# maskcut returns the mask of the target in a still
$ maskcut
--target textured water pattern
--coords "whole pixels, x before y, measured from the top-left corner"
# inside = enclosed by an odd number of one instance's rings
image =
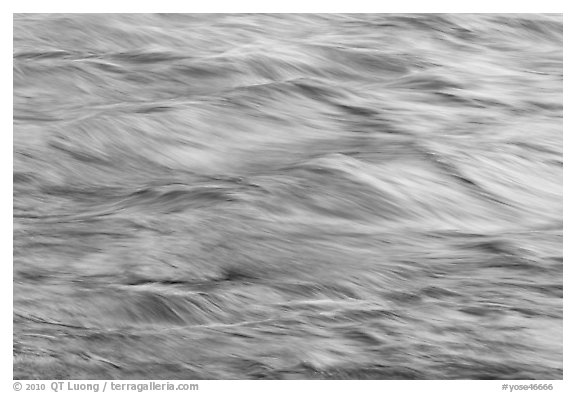
[[[222,15],[26,15],[14,15],[14,378],[314,379],[562,379],[562,324],[563,24],[561,15]]]

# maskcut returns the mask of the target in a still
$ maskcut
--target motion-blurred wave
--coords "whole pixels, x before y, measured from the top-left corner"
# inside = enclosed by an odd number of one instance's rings
[[[218,14],[35,15],[14,15],[14,378],[81,379],[379,378],[384,379],[562,379],[562,143],[563,23],[560,15]]]

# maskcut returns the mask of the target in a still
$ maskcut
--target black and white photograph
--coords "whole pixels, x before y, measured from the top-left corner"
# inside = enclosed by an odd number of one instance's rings
[[[64,381],[80,392],[70,380],[97,381],[195,381],[187,391],[202,390],[203,380],[539,380],[541,390],[553,390],[563,377],[563,13],[14,13],[13,17],[13,278],[13,380],[27,391],[31,380]],[[491,392],[535,389],[497,383]]]

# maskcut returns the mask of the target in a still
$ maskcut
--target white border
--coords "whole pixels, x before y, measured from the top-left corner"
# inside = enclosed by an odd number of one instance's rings
[[[110,13],[121,12],[130,13],[167,12],[182,13],[186,12],[201,13],[246,13],[250,12],[261,13],[318,13],[322,12],[379,13],[407,12],[420,13],[438,13],[442,12],[455,13],[563,13],[566,9],[567,1],[552,0],[542,1],[509,1],[487,0],[472,2],[457,0],[424,0],[380,1],[370,0],[332,1],[324,0],[320,1],[302,0],[279,1],[261,0],[213,0],[204,2],[198,1],[168,0],[144,2],[140,1],[114,1],[106,0],[102,1],[46,0],[27,0],[14,2],[11,12],[17,13],[38,12],[59,12]]]

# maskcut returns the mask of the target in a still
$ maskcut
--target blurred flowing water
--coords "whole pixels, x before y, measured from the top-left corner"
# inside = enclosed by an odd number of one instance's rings
[[[562,379],[562,325],[563,23],[561,15],[237,14],[31,15],[14,15],[14,378],[245,379],[259,378],[490,379]]]

